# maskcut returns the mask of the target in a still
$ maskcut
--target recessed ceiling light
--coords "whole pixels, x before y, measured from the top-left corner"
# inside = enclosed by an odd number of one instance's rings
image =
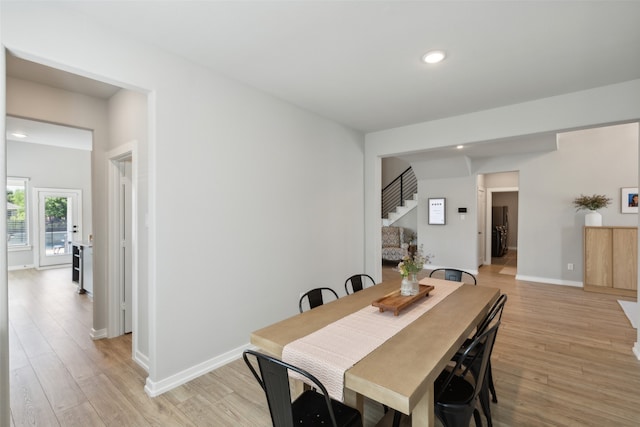
[[[440,50],[434,50],[427,52],[422,58],[423,62],[431,64],[433,64],[441,62],[446,56],[445,52]]]
[[[455,147],[458,149],[459,149],[459,150],[464,148],[464,146],[463,145],[459,145]]]
[[[18,132],[13,132],[10,134],[14,137],[19,138],[26,138],[28,135],[26,133]]]

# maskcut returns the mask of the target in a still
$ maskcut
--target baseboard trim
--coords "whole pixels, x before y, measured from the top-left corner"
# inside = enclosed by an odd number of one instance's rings
[[[153,381],[148,377],[144,389],[148,396],[152,397],[156,397],[172,389],[182,385],[198,377],[225,365],[239,358],[245,349],[254,348],[249,344],[244,345],[215,357],[162,380],[158,381]]]
[[[145,355],[139,351],[136,351],[134,357],[134,361],[139,365],[148,373],[149,371],[149,360],[147,355]]]
[[[577,287],[584,287],[582,282],[562,280],[541,277],[521,275],[517,273],[516,280],[535,282],[549,284],[566,286]]]
[[[7,271],[13,271],[30,269],[34,269],[36,267],[32,264],[28,265],[24,265],[8,266]]]
[[[69,268],[73,265],[71,264],[56,264],[58,265],[44,266],[34,266],[35,269],[39,271],[44,270],[56,269],[65,268]]]
[[[636,342],[632,350],[638,360],[640,360],[640,343]]]
[[[101,329],[97,330],[92,328],[91,331],[90,336],[92,340],[96,340],[100,339],[107,338],[107,332],[106,328]]]

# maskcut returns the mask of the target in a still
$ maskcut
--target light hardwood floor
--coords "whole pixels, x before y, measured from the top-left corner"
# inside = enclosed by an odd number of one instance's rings
[[[240,359],[153,399],[147,397],[143,390],[146,373],[131,358],[131,336],[94,341],[88,337],[91,326],[91,302],[87,297],[76,293],[68,269],[40,271],[30,270],[11,272],[9,281],[11,392],[11,426],[149,426],[270,426],[270,420],[263,394]],[[585,292],[578,288],[519,282],[512,275],[499,273],[505,265],[483,266],[478,276],[479,286],[499,287],[508,297],[492,360],[499,403],[492,405],[494,426],[640,426],[640,363],[631,352],[636,334],[613,296]],[[390,425],[389,414],[384,419],[380,405],[368,401],[365,407],[365,427]],[[398,274],[387,267],[383,272],[384,280],[399,280]]]

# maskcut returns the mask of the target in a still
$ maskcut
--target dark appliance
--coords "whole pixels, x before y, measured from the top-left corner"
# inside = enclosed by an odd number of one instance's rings
[[[501,257],[507,254],[508,248],[507,242],[508,238],[508,206],[492,206],[492,257]]]

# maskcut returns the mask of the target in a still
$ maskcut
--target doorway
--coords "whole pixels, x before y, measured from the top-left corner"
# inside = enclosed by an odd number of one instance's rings
[[[108,336],[112,337],[133,332],[133,352],[137,350],[137,305],[136,301],[137,291],[137,233],[136,221],[137,215],[136,201],[137,187],[137,141],[132,141],[108,153],[109,189],[109,258],[108,262],[110,303]]]
[[[71,246],[73,241],[80,240],[82,235],[82,206],[81,189],[53,189],[39,188],[35,190],[37,213],[36,231],[37,241],[37,252],[38,259],[35,266],[42,268],[72,264],[72,251]]]
[[[492,264],[505,267],[500,271],[504,274],[516,275],[517,271],[518,220],[518,187],[495,187],[493,188],[487,188],[486,223],[486,256],[487,264]]]

